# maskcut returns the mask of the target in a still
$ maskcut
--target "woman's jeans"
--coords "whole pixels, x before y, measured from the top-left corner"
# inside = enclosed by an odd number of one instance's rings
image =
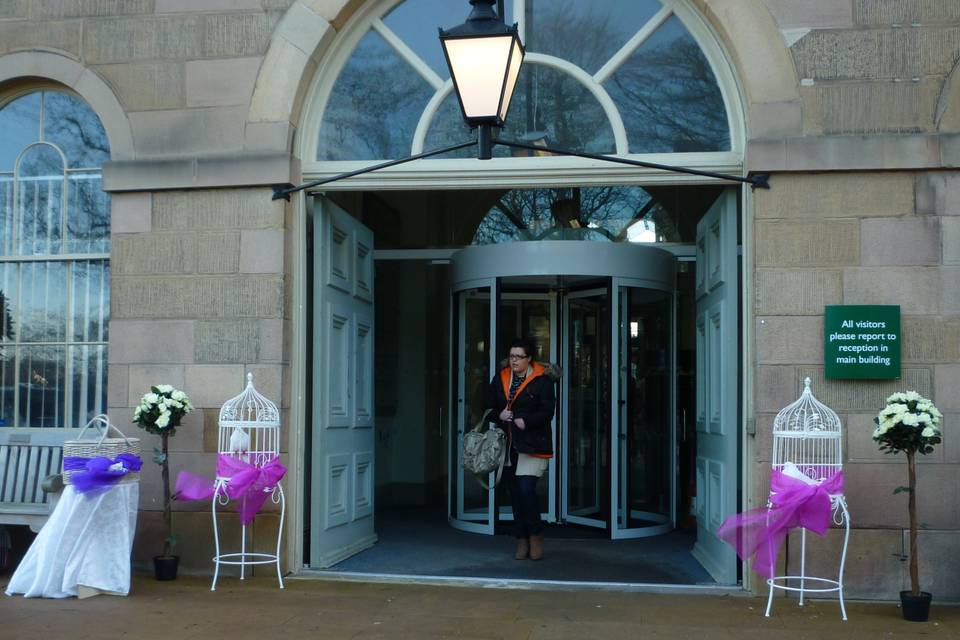
[[[517,453],[514,449],[511,453],[511,475],[509,484],[514,521],[515,537],[520,538],[527,538],[543,534],[544,524],[540,516],[540,511],[537,498],[536,489],[538,476],[518,476],[513,473],[517,464]]]

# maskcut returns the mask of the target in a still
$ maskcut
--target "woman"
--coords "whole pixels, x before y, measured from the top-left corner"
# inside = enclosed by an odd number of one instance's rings
[[[518,339],[511,343],[509,351],[509,364],[494,377],[489,387],[486,405],[498,419],[501,428],[506,430],[510,443],[510,470],[508,480],[511,496],[517,542],[515,558],[537,560],[542,559],[544,539],[542,522],[536,493],[537,480],[548,467],[548,461],[553,455],[553,441],[551,423],[555,406],[554,381],[548,376],[544,365],[533,361],[534,346],[530,340]]]

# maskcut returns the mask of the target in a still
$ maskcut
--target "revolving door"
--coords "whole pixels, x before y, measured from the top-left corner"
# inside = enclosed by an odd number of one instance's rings
[[[671,253],[649,246],[560,241],[542,241],[471,247],[454,254],[451,317],[451,397],[448,518],[453,527],[492,535],[497,522],[512,519],[508,493],[485,489],[461,467],[461,438],[482,416],[486,389],[494,373],[503,367],[510,340],[520,336],[531,338],[537,346],[536,359],[560,365],[561,375],[557,385],[557,408],[553,422],[555,456],[537,487],[544,520],[603,529],[614,539],[657,535],[674,529],[677,509],[675,419],[675,259]]]

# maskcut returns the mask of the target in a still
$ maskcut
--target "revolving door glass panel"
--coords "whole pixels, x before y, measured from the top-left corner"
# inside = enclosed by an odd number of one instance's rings
[[[610,511],[610,356],[609,309],[608,290],[604,288],[568,294],[565,304],[566,341],[564,359],[565,378],[562,405],[564,409],[564,463],[565,467],[564,516],[568,522],[602,528],[607,528]]]
[[[458,377],[453,387],[455,412],[451,415],[451,443],[449,476],[450,498],[449,519],[457,528],[480,533],[493,534],[493,494],[465,472],[462,465],[462,441],[464,433],[480,420],[484,412],[486,391],[491,375],[493,360],[491,330],[494,325],[496,309],[491,303],[492,286],[482,286],[454,292],[452,311],[452,336],[454,347],[451,351],[453,362],[450,370]]]
[[[529,338],[535,345],[534,359],[542,364],[558,362],[554,338],[557,334],[556,294],[551,292],[529,291],[516,291],[509,278],[499,279],[500,298],[497,310],[497,345],[498,370],[507,366],[505,358],[512,340],[521,337]],[[556,521],[554,472],[555,464],[552,459],[547,469],[537,483],[538,502],[543,519],[549,522]],[[513,521],[510,491],[502,491],[499,496],[499,519],[505,521]],[[554,436],[556,432],[557,420],[556,415],[552,422]]]
[[[662,291],[619,285],[617,289],[617,348],[619,374],[617,378],[618,396],[618,430],[616,457],[616,485],[614,505],[617,515],[614,528],[614,537],[640,537],[659,534],[672,530],[675,519],[674,398],[675,393],[673,295]]]

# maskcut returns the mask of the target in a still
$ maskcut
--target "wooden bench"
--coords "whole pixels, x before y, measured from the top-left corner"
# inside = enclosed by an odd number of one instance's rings
[[[40,529],[47,519],[56,501],[57,483],[46,480],[49,476],[61,473],[62,464],[62,443],[75,431],[62,429],[10,429],[0,428],[0,524],[27,525],[35,532]]]

